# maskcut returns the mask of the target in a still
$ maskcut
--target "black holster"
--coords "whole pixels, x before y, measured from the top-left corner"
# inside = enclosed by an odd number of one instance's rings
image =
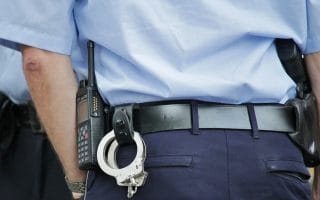
[[[303,99],[296,98],[287,102],[287,104],[293,106],[295,112],[296,122],[296,131],[289,134],[291,138],[300,148],[303,154],[304,159],[306,166],[312,167],[316,166],[320,164],[320,154],[319,150],[320,138],[320,134],[318,110],[316,100],[314,95],[310,93],[306,95]]]
[[[293,40],[287,39],[277,39],[276,44],[278,55],[284,68],[287,73],[293,80],[297,85],[297,98],[290,100],[285,104],[292,106],[295,110],[296,124],[296,131],[289,134],[290,137],[295,144],[300,148],[304,158],[305,164],[309,167],[314,167],[320,164],[320,126],[319,113],[315,96],[312,94],[312,90],[309,79],[304,62],[302,54],[298,47]]]

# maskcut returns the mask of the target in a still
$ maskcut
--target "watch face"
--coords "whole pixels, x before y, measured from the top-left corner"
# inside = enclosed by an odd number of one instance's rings
[[[88,104],[87,99],[85,99],[83,100],[78,103],[77,110],[77,120],[78,124],[89,119],[88,114]]]

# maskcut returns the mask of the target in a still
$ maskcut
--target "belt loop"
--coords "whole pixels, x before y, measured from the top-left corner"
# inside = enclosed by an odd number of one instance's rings
[[[252,137],[255,139],[259,139],[259,133],[258,133],[259,131],[256,117],[255,113],[254,106],[253,104],[248,104],[247,107],[249,118],[252,130]]]
[[[199,121],[198,106],[198,102],[194,101],[192,101],[191,104],[191,117],[192,127],[192,131],[191,129],[192,134],[197,135],[201,134],[200,133],[199,128]]]

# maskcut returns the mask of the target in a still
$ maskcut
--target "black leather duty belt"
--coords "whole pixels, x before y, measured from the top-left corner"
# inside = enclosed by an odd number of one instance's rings
[[[140,105],[138,109],[133,109],[133,125],[135,130],[143,134],[147,133],[170,130],[192,129],[194,124],[195,124],[193,118],[198,119],[197,124],[199,129],[229,129],[248,130],[252,129],[252,125],[250,113],[247,105],[226,105],[214,104],[198,103],[195,110],[192,104],[187,103],[185,104],[151,105]],[[295,132],[295,122],[294,111],[292,107],[277,104],[267,105],[262,104],[260,105],[255,104],[250,106],[254,109],[257,129],[264,131],[289,132]]]

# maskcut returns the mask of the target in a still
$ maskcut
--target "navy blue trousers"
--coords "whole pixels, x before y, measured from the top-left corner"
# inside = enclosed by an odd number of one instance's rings
[[[0,199],[3,200],[70,200],[71,196],[64,179],[63,172],[58,160],[47,138],[42,135],[34,134],[30,128],[18,128],[13,142],[8,153],[0,165]]]
[[[251,131],[223,130],[201,130],[199,135],[193,134],[188,130],[182,131],[171,131],[148,134],[144,136],[148,151],[145,166],[149,175],[145,185],[141,187],[133,198],[135,200],[230,200],[311,200],[311,190],[308,181],[309,174],[303,162],[302,155],[286,134],[282,133],[259,131],[259,139],[253,139]],[[127,188],[117,186],[114,178],[107,176],[101,171],[89,171],[86,200],[126,200]],[[121,167],[131,162],[135,154],[135,145],[122,147],[117,156]]]

